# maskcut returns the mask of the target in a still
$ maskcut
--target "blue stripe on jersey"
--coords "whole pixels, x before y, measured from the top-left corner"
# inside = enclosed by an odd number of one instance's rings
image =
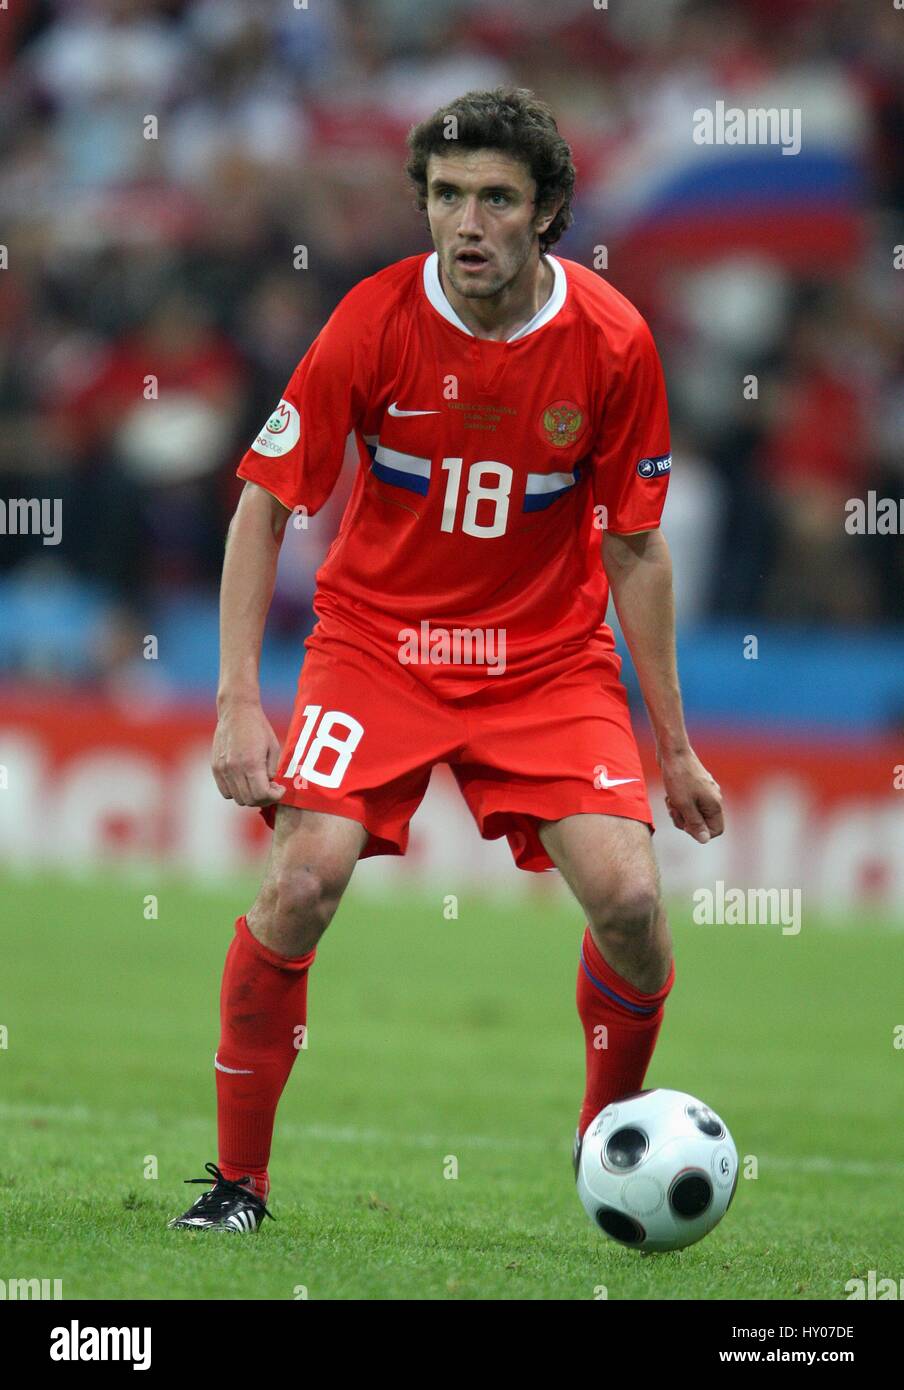
[[[648,1016],[656,1012],[660,1005],[648,1006],[637,1005],[627,1000],[609,988],[592,974],[588,966],[582,948],[581,955],[581,965],[585,973],[593,985],[602,993],[626,1009],[636,1014]]]
[[[409,490],[424,496],[428,494],[431,468],[430,460],[404,454],[382,446],[378,440],[374,445],[367,441],[367,446],[372,457],[371,471],[383,482]]]
[[[523,505],[523,512],[532,512],[547,508],[573,488],[580,478],[581,474],[580,464],[570,473],[528,474]]]

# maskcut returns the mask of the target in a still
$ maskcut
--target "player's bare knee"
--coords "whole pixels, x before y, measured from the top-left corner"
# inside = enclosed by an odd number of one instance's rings
[[[335,874],[308,866],[299,867],[283,866],[267,878],[248,917],[250,927],[265,943],[284,954],[304,954],[314,946],[329,924],[338,906],[344,885]]]
[[[276,911],[286,925],[308,926],[325,930],[336,910],[341,896],[341,890],[331,873],[314,868],[284,868],[275,879]]]
[[[660,898],[658,886],[654,880],[647,881],[625,881],[608,887],[606,891],[595,895],[587,905],[588,919],[593,937],[603,945],[638,948],[647,940],[652,940],[660,908]]]

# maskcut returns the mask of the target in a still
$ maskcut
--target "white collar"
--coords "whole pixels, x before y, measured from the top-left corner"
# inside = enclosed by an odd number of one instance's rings
[[[547,254],[547,258],[554,272],[554,283],[551,295],[529,322],[513,334],[506,342],[513,342],[536,331],[550,321],[564,305],[567,291],[567,282],[564,269],[556,257]],[[425,259],[423,270],[423,284],[425,293],[432,306],[450,323],[469,336],[475,336],[459,317],[446,296],[439,278],[438,255],[435,251]]]

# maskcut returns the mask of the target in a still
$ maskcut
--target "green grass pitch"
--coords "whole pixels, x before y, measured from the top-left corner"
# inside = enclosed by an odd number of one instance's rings
[[[610,1299],[845,1298],[844,1282],[877,1269],[880,1278],[904,1276],[900,1103],[904,1053],[893,1048],[894,1028],[904,1022],[900,983],[901,934],[880,921],[805,922],[798,938],[771,927],[702,927],[673,912],[678,977],[647,1082],[697,1093],[727,1118],[742,1157],[756,1156],[759,1176],[741,1179],[734,1205],[714,1234],[682,1253],[641,1257],[605,1241],[589,1223],[574,1194],[569,1152],[582,1086],[582,1041],[573,1001],[581,916],[562,888],[545,903],[491,902],[461,895],[458,920],[443,919],[443,893],[379,904],[351,891],[325,937],[310,980],[308,1049],[301,1052],[281,1105],[271,1166],[275,1222],[250,1239],[166,1231],[164,1223],[201,1190],[181,1185],[216,1157],[213,1070],[220,971],[235,915],[249,903],[254,885],[245,879],[211,891],[156,874],[3,882],[1,1022],[9,1030],[0,1057],[0,1186],[4,1192],[1,1278],[62,1278],[65,1298],[556,1299]],[[159,896],[159,920],[144,919],[144,894]]]

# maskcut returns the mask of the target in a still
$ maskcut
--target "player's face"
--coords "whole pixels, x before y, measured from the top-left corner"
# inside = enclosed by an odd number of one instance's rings
[[[554,215],[538,215],[535,203],[536,185],[525,165],[511,156],[491,150],[470,150],[446,155],[430,155],[427,171],[427,214],[443,277],[460,295],[470,298],[488,298],[501,293],[538,254],[537,234],[548,226]]]

